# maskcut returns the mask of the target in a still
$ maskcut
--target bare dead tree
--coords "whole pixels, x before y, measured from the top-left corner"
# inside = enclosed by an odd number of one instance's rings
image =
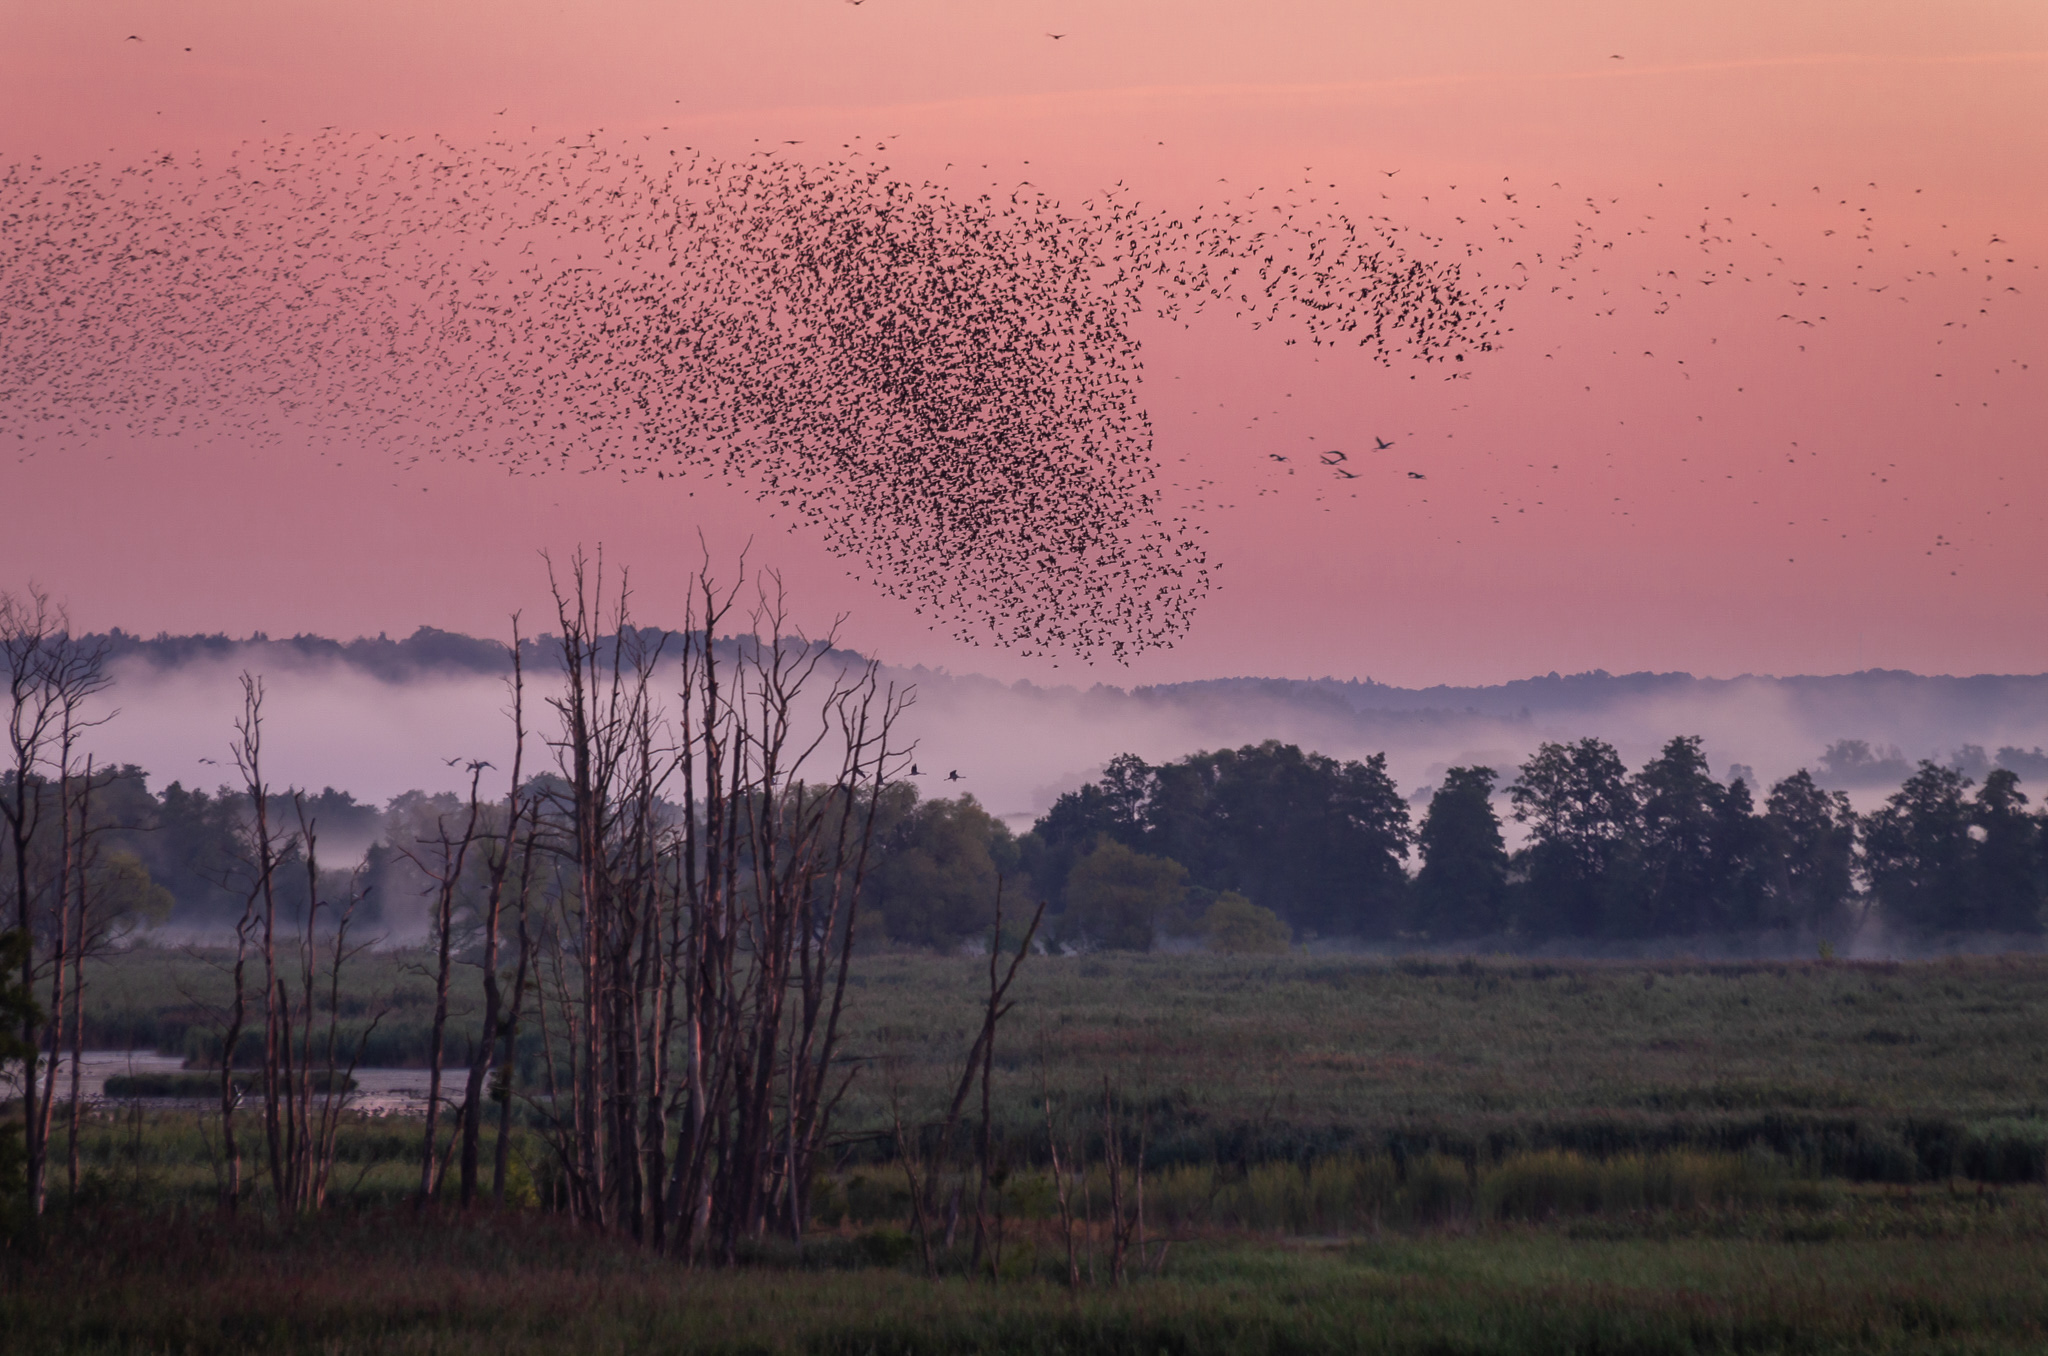
[[[1125,1256],[1128,1239],[1123,1189],[1124,1161],[1121,1126],[1117,1117],[1108,1076],[1104,1075],[1103,1083],[1104,1160],[1110,1199],[1111,1229],[1111,1283],[1120,1287],[1125,1282]]]
[[[368,947],[350,942],[350,930],[364,895],[360,871],[353,873],[339,902],[328,899],[319,864],[317,825],[298,789],[289,792],[297,829],[273,824],[271,788],[263,772],[263,681],[246,671],[241,677],[243,704],[231,750],[249,805],[241,826],[245,908],[237,927],[220,1056],[220,1105],[224,1168],[221,1205],[231,1213],[239,1206],[242,1183],[236,1115],[243,1097],[236,1070],[248,1017],[251,951],[262,967],[263,1039],[260,1073],[266,1155],[273,1198],[281,1219],[288,1223],[325,1205],[329,1193],[339,1127],[360,1058],[382,1013],[373,1014],[344,1061],[340,1025],[342,971]],[[279,873],[297,853],[306,883],[303,905],[293,912],[281,897]],[[333,927],[324,962],[320,951],[322,926]],[[327,990],[325,1030],[319,1015],[322,984]]]
[[[1043,1040],[1041,1035],[1039,1061],[1039,1083],[1050,1162],[1066,1257],[1067,1284],[1070,1291],[1079,1289],[1081,1276],[1077,1258],[1075,1216],[1067,1165],[1061,1159],[1061,1135],[1056,1127],[1052,1096],[1049,1089]]]
[[[977,1184],[973,1262],[977,1270],[989,1250],[988,1200],[994,1165],[992,1083],[995,1046],[1000,1022],[1015,1006],[1006,996],[1036,937],[1047,905],[1041,900],[1005,972],[999,977],[999,963],[1002,955],[1003,879],[999,874],[988,952],[988,989],[982,1025],[974,1047],[979,1056],[981,1116],[977,1136]],[[969,1056],[969,1077],[976,1072],[974,1054]],[[991,1268],[992,1278],[999,1272],[998,1256]],[[962,1099],[955,1097],[956,1112]]]
[[[252,882],[245,898],[244,911],[234,930],[235,948],[230,970],[230,998],[222,1033],[219,1096],[223,1148],[222,1209],[230,1216],[238,1211],[241,1194],[242,1159],[234,1119],[242,1097],[235,1081],[235,1064],[247,1018],[247,991],[246,972],[251,937],[258,925],[259,887]]]
[[[56,1013],[53,1029],[69,1033],[66,1133],[67,1183],[75,1195],[79,1184],[85,998],[88,981],[86,962],[116,946],[135,919],[133,910],[148,899],[128,892],[136,879],[127,868],[141,869],[138,861],[117,856],[110,861],[101,853],[105,835],[118,825],[95,814],[95,795],[132,773],[132,769],[97,767],[89,754],[77,775],[69,779],[75,789],[70,801],[75,827],[69,852],[69,942],[65,947],[71,972],[67,990],[68,1013]]]
[[[281,1213],[288,1219],[295,1203],[287,1168],[290,1136],[288,1075],[292,1014],[278,965],[278,867],[291,844],[286,836],[273,831],[270,820],[271,789],[262,772],[262,709],[265,693],[261,676],[242,673],[243,709],[235,724],[236,738],[230,750],[249,802],[249,817],[244,826],[246,865],[250,874],[250,911],[244,922],[254,934],[263,977],[263,1039],[260,1075],[266,1155],[274,1198]],[[224,1065],[230,1079],[235,1050],[231,1045],[225,1052]],[[241,962],[238,956],[237,977],[239,990]]]
[[[429,845],[435,854],[430,864],[422,852],[405,849],[407,856],[426,873],[434,885],[433,934],[435,949],[435,1004],[430,1028],[429,1081],[416,1205],[424,1207],[437,1197],[442,1163],[437,1144],[453,956],[456,904],[470,850],[478,838],[482,816],[481,777],[490,764],[475,760],[468,765],[470,784],[460,833],[450,834],[447,816],[437,816],[436,837]]]
[[[32,585],[22,596],[0,592],[0,663],[6,667],[8,740],[5,794],[0,794],[0,819],[5,819],[11,856],[15,927],[24,940],[19,979],[24,993],[34,993],[39,970],[46,966],[53,994],[46,1028],[40,1011],[31,1004],[21,1011],[19,1037],[30,1053],[23,1058],[28,1188],[32,1211],[39,1216],[46,1203],[48,1154],[64,1013],[63,997],[73,928],[69,887],[74,847],[69,803],[75,741],[84,730],[112,717],[87,718],[84,708],[108,683],[105,643],[73,638],[66,610]],[[33,864],[46,803],[53,798],[61,820],[59,862],[39,874]],[[39,902],[50,895],[50,926],[44,928]]]
[[[697,575],[683,633],[642,632],[632,624],[628,581],[609,579],[601,561],[579,555],[552,576],[562,648],[553,787],[537,811],[566,870],[543,918],[522,920],[541,1048],[545,1087],[525,1098],[551,1150],[565,1198],[578,1217],[695,1259],[733,1260],[743,1242],[771,1230],[799,1238],[807,1225],[810,1179],[832,1114],[853,1076],[837,1058],[847,978],[880,791],[901,760],[891,735],[907,697],[882,684],[874,664],[850,664],[824,639],[795,638],[778,581],[763,580],[742,639],[717,638],[741,588]],[[672,708],[662,694],[671,681],[679,700]]]
[[[60,847],[52,889],[53,903],[47,934],[52,942],[48,959],[50,995],[45,1064],[47,1075],[39,1106],[32,1092],[29,1103],[47,1159],[59,1072],[62,1065],[62,1038],[67,999],[67,980],[72,977],[74,961],[72,942],[74,912],[70,890],[73,869],[81,855],[72,813],[72,750],[75,737],[69,703],[64,703],[57,743],[57,801]],[[75,1170],[70,1185],[75,1193]],[[44,1203],[37,1201],[38,1213]]]
[[[895,1060],[890,1060],[886,1075],[896,1160],[904,1170],[909,1193],[913,1229],[919,1244],[927,1278],[937,1278],[937,1262],[927,1215],[925,1183],[919,1180],[923,1159],[923,1145],[917,1137],[906,1134],[902,1118],[900,1073]]]
[[[511,1148],[514,1081],[517,1071],[519,1016],[523,1012],[533,959],[533,938],[529,923],[529,909],[538,839],[538,802],[529,800],[526,809],[527,828],[522,845],[519,884],[516,896],[518,911],[518,949],[511,1002],[502,1023],[503,1054],[494,1095],[500,1108],[491,1187],[494,1205],[504,1206]]]
[[[74,940],[71,952],[70,1076],[66,1132],[67,1190],[75,1199],[79,1186],[80,1167],[79,1150],[85,976],[83,967],[89,945],[93,939],[88,883],[91,860],[91,803],[94,786],[93,759],[88,755],[80,782],[77,813],[78,841],[75,853]],[[63,1026],[62,1012],[58,1014],[58,1028]]]
[[[288,1145],[285,1216],[320,1210],[328,1199],[342,1115],[349,1101],[354,1075],[383,1012],[373,1012],[344,1060],[340,1026],[342,974],[348,963],[368,949],[369,943],[350,944],[349,934],[357,908],[365,898],[360,868],[351,874],[347,891],[338,905],[325,899],[319,866],[317,822],[308,812],[304,794],[294,789],[292,796],[306,876],[307,909],[296,930],[299,988],[298,1049],[294,1060],[289,1055],[280,1080],[287,1090]],[[319,915],[324,908],[334,912],[333,932],[323,967],[319,942]],[[325,1029],[316,1048],[316,996],[324,979],[327,992]],[[280,991],[280,1004],[290,1010],[290,994]]]
[[[1108,1074],[1103,1075],[1104,1163],[1110,1200],[1111,1283],[1121,1287],[1127,1280],[1128,1258],[1134,1248],[1142,1266],[1144,1259],[1144,1165],[1147,1126],[1141,1118],[1132,1192],[1127,1196],[1125,1128],[1117,1094],[1113,1094]]]
[[[519,825],[529,817],[522,798],[525,737],[523,668],[518,615],[513,614],[510,650],[513,741],[510,781],[504,808],[504,830],[487,847],[485,896],[482,921],[483,937],[482,978],[485,1002],[481,1034],[469,1068],[460,1114],[461,1145],[459,1199],[465,1210],[472,1204],[476,1193],[483,1094],[504,1030],[516,1021],[516,1001],[511,1018],[506,1014],[499,977],[499,946],[505,890],[517,849]],[[534,834],[529,830],[519,884],[523,896],[530,873]],[[515,999],[522,996],[523,982],[515,982]],[[510,1130],[501,1116],[500,1139]],[[507,1065],[514,1059],[514,1050],[506,1049]],[[520,961],[522,981],[526,957],[522,953]]]
[[[50,681],[50,650],[68,630],[68,620],[47,595],[31,586],[24,596],[0,592],[0,660],[5,660],[8,689],[8,784],[0,808],[8,827],[16,944],[19,953],[20,989],[25,999],[35,992],[39,883],[34,880],[33,855],[47,796],[42,770],[48,744],[61,718],[61,708]],[[41,1051],[40,1010],[30,1001],[21,1005],[19,1044],[23,1047],[26,1168],[31,1202],[38,1202],[46,1147],[38,1133],[37,1100]]]

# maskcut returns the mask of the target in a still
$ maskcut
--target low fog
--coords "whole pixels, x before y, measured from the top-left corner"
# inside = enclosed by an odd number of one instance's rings
[[[1490,764],[1507,780],[1541,741],[1597,736],[1614,744],[1633,768],[1674,735],[1699,734],[1717,776],[1745,775],[1758,791],[1803,766],[1851,794],[1860,810],[1880,802],[1921,757],[1959,765],[1979,776],[2001,748],[2032,752],[2048,744],[2048,676],[1927,677],[1884,671],[1829,677],[1695,679],[1685,675],[1550,675],[1490,687],[1407,689],[1356,681],[1235,678],[1148,688],[1046,687],[917,669],[887,669],[884,678],[916,693],[904,722],[926,796],[969,793],[1021,832],[1060,795],[1095,777],[1110,758],[1125,751],[1159,763],[1205,749],[1276,739],[1345,759],[1384,751],[1401,789],[1419,802],[1452,765]],[[471,759],[510,767],[509,695],[500,651],[435,632],[400,642],[140,642],[124,637],[106,704],[120,713],[92,735],[97,757],[145,767],[154,791],[174,780],[205,789],[237,781],[228,753],[245,671],[263,677],[266,775],[277,786],[334,787],[376,805],[409,790],[459,790]],[[547,767],[544,665],[529,661],[528,768]],[[2048,763],[2021,757],[2017,767],[2039,800]],[[1859,763],[1827,752],[1844,739],[1867,745]]]

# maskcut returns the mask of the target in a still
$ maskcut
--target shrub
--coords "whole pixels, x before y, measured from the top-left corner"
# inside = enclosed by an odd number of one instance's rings
[[[1783,1174],[1776,1160],[1767,1155],[1678,1151],[1645,1155],[1629,1154],[1598,1162],[1571,1151],[1550,1150],[1515,1155],[1480,1175],[1479,1213],[1491,1219],[1543,1219],[1563,1215],[1669,1209],[1694,1210],[1768,1201],[1780,1197]]]
[[[1447,1155],[1434,1153],[1409,1159],[1396,1202],[1400,1214],[1411,1222],[1421,1224],[1435,1223],[1469,1214],[1474,1203],[1472,1175],[1464,1161]]]
[[[1216,899],[1203,914],[1200,927],[1209,950],[1223,954],[1268,954],[1286,952],[1292,934],[1286,923],[1274,912],[1259,906],[1243,895],[1235,892],[1225,892]]]
[[[2003,1184],[2041,1181],[2048,1178],[2048,1122],[2002,1118],[1971,1127],[1962,1147],[1961,1164],[1964,1174],[1973,1179],[1989,1183]]]

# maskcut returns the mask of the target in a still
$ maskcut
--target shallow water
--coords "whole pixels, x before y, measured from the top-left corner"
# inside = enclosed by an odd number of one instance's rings
[[[169,1073],[187,1071],[183,1058],[148,1051],[82,1051],[79,1067],[80,1098],[94,1104],[164,1108],[201,1105],[197,1100],[175,1098],[108,1098],[104,1089],[108,1078],[126,1074]],[[429,1071],[422,1069],[384,1068],[358,1068],[354,1073],[358,1088],[348,1096],[349,1109],[375,1115],[424,1115],[429,1084]],[[459,1097],[466,1068],[444,1072],[444,1098]],[[68,1055],[60,1061],[57,1072],[59,1098],[68,1096],[71,1071]]]

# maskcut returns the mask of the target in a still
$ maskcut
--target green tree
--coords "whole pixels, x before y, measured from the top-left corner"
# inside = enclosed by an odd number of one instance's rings
[[[1651,936],[1688,935],[1720,926],[1723,863],[1716,852],[1720,836],[1723,788],[1711,777],[1698,735],[1672,738],[1656,758],[1645,764],[1635,777],[1638,841],[1643,873],[1642,913],[1629,922],[1628,930]]]
[[[151,816],[152,831],[137,834],[128,846],[143,860],[153,878],[176,898],[175,914],[182,923],[229,925],[241,914],[246,894],[236,879],[238,853],[237,832],[246,798],[223,787],[217,796],[175,781],[165,787]]]
[[[1388,935],[1406,918],[1408,881],[1403,865],[1412,837],[1409,810],[1388,773],[1383,753],[1358,761],[1341,761],[1274,740],[1260,744],[1199,754],[1155,771],[1152,794],[1146,800],[1144,849],[1183,862],[1196,886],[1217,891],[1234,890],[1264,902],[1299,932],[1347,935]]]
[[[1063,920],[1065,934],[1071,939],[1109,949],[1149,951],[1162,920],[1180,908],[1187,894],[1187,870],[1178,862],[1135,852],[1112,839],[1106,839],[1076,863],[1065,887],[1068,904]]]
[[[1026,868],[1042,887],[1069,879],[1074,863],[1105,839],[1183,864],[1194,887],[1210,896],[1231,889],[1262,901],[1297,930],[1341,934],[1388,934],[1405,918],[1407,879],[1403,864],[1411,839],[1408,808],[1387,772],[1384,754],[1348,763],[1275,741],[1201,753],[1156,767],[1128,754],[1113,760],[1099,782],[1061,797],[1024,842]],[[1070,906],[1061,886],[1051,895],[1062,908]]]
[[[1291,939],[1290,929],[1276,913],[1260,907],[1238,892],[1223,892],[1203,913],[1199,927],[1209,950],[1222,954],[1273,954],[1286,952]]]
[[[159,925],[168,919],[175,905],[175,899],[168,890],[154,882],[143,862],[132,852],[116,849],[94,863],[89,871],[92,905],[92,925],[104,933],[124,932],[134,927]]]
[[[1991,930],[2037,934],[2042,928],[2043,888],[2043,852],[2048,843],[2041,821],[2025,809],[2029,799],[2018,790],[2019,776],[2006,768],[1989,770],[1970,810],[1974,841],[1974,887],[1971,892],[1973,923]]]
[[[1415,926],[1433,940],[1466,938],[1498,932],[1506,926],[1505,907],[1509,861],[1498,817],[1491,802],[1497,773],[1490,767],[1459,767],[1450,769],[1433,796],[1416,838],[1424,860],[1414,884]]]
[[[1777,783],[1769,792],[1764,819],[1765,842],[1762,905],[1758,922],[1765,927],[1826,933],[1845,926],[1855,887],[1854,874],[1858,819],[1845,792],[1822,789],[1808,770],[1802,769]]]
[[[1125,754],[1111,760],[1100,780],[1058,797],[1048,811],[1019,842],[1020,864],[1057,913],[1066,909],[1065,885],[1076,862],[1105,837],[1136,849],[1144,844],[1148,833],[1147,813],[1158,771],[1134,755]]]
[[[993,919],[997,875],[1016,871],[1018,855],[1009,828],[986,812],[970,794],[954,800],[938,798],[913,805],[881,840],[879,858],[871,873],[873,896],[888,936],[895,941],[944,949],[957,948],[967,937],[986,933]]]
[[[1758,814],[1748,782],[1739,776],[1719,792],[1711,841],[1713,891],[1708,925],[1716,930],[1750,929],[1759,926],[1764,915],[1768,873],[1769,836],[1763,815]]]
[[[1530,843],[1514,859],[1522,884],[1521,912],[1532,932],[1586,937],[1627,933],[1639,911],[1635,854],[1638,820],[1635,790],[1615,748],[1590,736],[1570,745],[1546,742],[1521,769],[1510,791],[1516,820],[1530,826]]]
[[[1918,930],[1947,930],[1975,925],[1969,903],[1972,870],[1971,809],[1963,795],[1973,782],[1958,771],[1923,759],[1917,771],[1878,809],[1863,820],[1867,868],[1876,901],[1889,921]]]

